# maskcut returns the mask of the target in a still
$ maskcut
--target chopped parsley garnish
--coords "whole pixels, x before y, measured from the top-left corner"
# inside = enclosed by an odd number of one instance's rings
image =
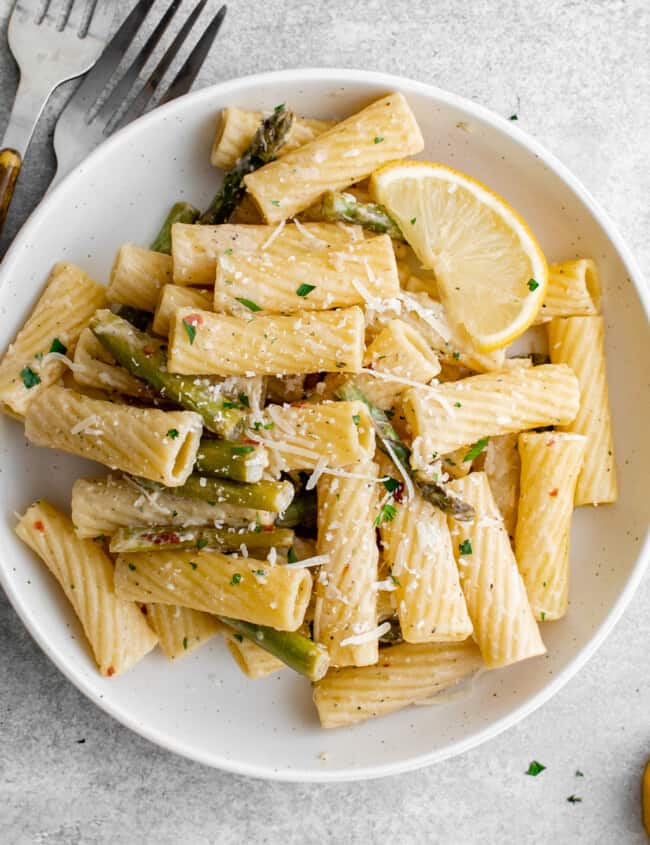
[[[253,574],[258,577],[265,577],[267,573],[266,572],[265,570],[259,569],[253,571]]]
[[[226,248],[228,249],[224,250],[224,255],[229,256],[233,254],[233,249],[231,248]]]
[[[243,446],[239,446],[233,447],[232,452],[236,455],[241,455],[248,454],[254,451],[255,446],[248,445]]]
[[[208,545],[208,540],[205,538],[199,538],[196,543],[196,547],[199,551],[200,550],[204,548]]]
[[[49,351],[51,353],[59,353],[65,355],[68,351],[66,346],[56,337],[52,341]]]
[[[131,563],[129,563],[128,566],[129,570],[134,571],[136,570],[136,566]]]
[[[459,360],[460,358],[460,352],[456,351],[455,350],[452,354],[453,359],[455,360]]]
[[[235,409],[242,410],[243,406],[238,402],[227,401],[223,401],[222,405],[223,409]]]
[[[459,408],[463,406],[462,405],[461,402],[455,402],[453,406]]]
[[[414,226],[418,218],[414,217],[410,219],[410,223]]]
[[[358,426],[359,426],[360,422],[360,415],[356,414],[354,415],[352,415],[352,419],[355,425]]]
[[[381,508],[373,524],[376,527],[384,523],[391,522],[395,517],[397,512],[395,507],[387,502]]]
[[[285,103],[277,104],[274,108],[274,112],[277,113],[284,111],[285,107]]]
[[[245,407],[248,408],[250,407],[250,403],[247,394],[240,392],[238,395],[239,402]]]
[[[384,486],[388,492],[392,493],[399,489],[402,486],[400,481],[394,478],[390,477],[384,480],[383,483]]]
[[[462,555],[472,555],[473,551],[470,539],[464,539],[459,545],[459,553]]]
[[[382,136],[375,136],[374,139],[374,143],[377,144],[378,144],[384,141],[384,137]]]
[[[243,635],[239,633],[236,633],[233,635],[235,640],[240,643],[242,643],[244,639]]]
[[[393,575],[392,571],[392,567],[389,567],[388,571],[388,575],[393,584],[397,586],[401,586],[401,584],[398,577]]]
[[[291,546],[288,551],[287,558],[288,562],[290,563],[294,563],[298,562],[298,558],[295,550],[293,546]]]
[[[544,765],[535,760],[530,762],[528,769],[525,774],[532,776],[536,776],[546,769]]]
[[[256,421],[253,426],[256,431],[258,431],[262,429],[266,430],[270,430],[274,427],[274,423],[272,422],[265,424],[259,421]]]
[[[314,290],[316,286],[304,283],[297,288],[296,293],[298,296],[304,298],[308,296],[310,292]]]
[[[188,641],[186,636],[185,638],[184,636],[182,643],[183,641],[183,649],[186,650],[187,650]]]
[[[575,771],[575,776],[578,777],[584,777],[584,773],[582,771],[578,770]]]
[[[340,369],[347,367],[346,362],[338,362],[337,360],[336,365],[336,367]]]
[[[517,121],[518,119],[518,115],[516,114],[511,114],[509,118],[510,121]]]
[[[480,439],[475,443],[471,447],[463,458],[463,462],[473,461],[477,456],[481,454],[488,444],[489,438],[485,437]]]
[[[262,310],[260,306],[256,303],[248,299],[244,298],[237,297],[236,299],[239,303],[243,305],[253,312],[257,312]]]
[[[176,439],[179,435],[179,433],[177,429],[173,428],[167,431],[166,435],[172,439]]]
[[[536,290],[539,286],[539,284],[535,279],[531,278],[527,283],[528,289],[532,292]]]
[[[275,206],[279,206],[280,205],[280,201],[278,200],[273,200],[272,199],[271,204]]]
[[[545,621],[545,619],[546,613],[543,611],[541,611],[541,621]]]
[[[20,375],[23,383],[26,388],[29,389],[41,383],[41,379],[39,375],[33,371],[30,367],[25,367],[21,370]]]
[[[567,802],[568,802],[573,804],[582,802],[582,798],[573,794],[566,798]]]
[[[183,321],[183,325],[187,334],[190,344],[193,345],[195,339],[196,333],[196,328],[191,323],[184,319]]]
[[[234,573],[231,578],[230,583],[232,586],[237,585],[243,580],[243,576],[239,573]]]
[[[191,566],[193,570],[196,570],[198,568],[198,564],[195,562],[194,561],[190,561],[190,566]]]

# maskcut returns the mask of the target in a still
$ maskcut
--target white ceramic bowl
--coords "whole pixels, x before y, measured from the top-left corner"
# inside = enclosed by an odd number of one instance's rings
[[[74,261],[105,282],[116,248],[126,240],[148,244],[169,204],[181,198],[205,207],[219,178],[208,162],[216,115],[224,105],[267,110],[280,102],[290,103],[299,113],[326,118],[343,117],[383,93],[401,89],[414,109],[427,144],[423,157],[448,163],[485,181],[524,214],[550,260],[586,255],[597,259],[604,280],[608,365],[621,495],[616,507],[583,508],[576,514],[573,532],[571,606],[566,620],[542,626],[548,656],[480,677],[471,695],[434,706],[414,708],[348,729],[325,732],[319,728],[308,684],[288,671],[253,683],[242,676],[218,640],[172,665],[158,651],[125,676],[105,680],[96,671],[75,618],[53,579],[13,534],[14,514],[42,496],[67,509],[71,483],[79,475],[97,472],[97,466],[25,444],[20,424],[0,418],[1,579],[8,596],[30,632],[56,665],[93,701],[130,728],[172,751],[226,770],[270,779],[326,781],[374,777],[417,768],[459,753],[497,734],[542,704],[584,664],[620,617],[644,571],[642,548],[650,498],[647,377],[648,297],[633,259],[609,219],[572,175],[553,157],[511,123],[467,101],[418,82],[361,71],[317,69],[270,73],[228,82],[191,94],[135,122],[100,147],[44,200],[20,233],[0,268],[2,346],[10,341],[26,316],[55,260]]]

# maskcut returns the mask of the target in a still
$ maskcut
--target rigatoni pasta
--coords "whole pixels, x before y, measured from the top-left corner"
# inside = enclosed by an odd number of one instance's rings
[[[274,315],[253,317],[249,320],[188,308],[177,309],[170,329],[169,372],[195,375],[210,373],[225,376],[244,375],[290,374],[322,371],[341,372],[358,372],[362,366],[364,331],[363,313],[358,307],[334,311],[303,313],[294,316]],[[251,312],[258,310],[255,303],[246,301]]]
[[[549,265],[548,287],[537,322],[545,322],[556,317],[591,316],[600,313],[601,285],[596,263],[591,259],[577,259]]]
[[[309,143],[246,176],[244,180],[247,189],[257,203],[268,222],[272,223],[289,218],[312,205],[326,190],[339,190],[363,179],[384,163],[396,159],[420,152],[425,144],[413,114],[405,98],[400,93],[393,93],[372,103],[364,109],[339,123]]]
[[[25,422],[25,435],[34,444],[58,449],[103,463],[113,469],[118,469],[161,482],[171,487],[182,485],[192,471],[199,445],[203,422],[199,415],[189,411],[164,411],[148,408],[138,408],[90,398],[58,386],[52,386],[41,393],[29,408]]]
[[[307,569],[296,569],[243,557],[230,557],[218,552],[203,550],[120,554],[115,565],[115,587],[117,595],[134,601],[177,605],[272,627],[282,631],[296,631],[302,623],[312,589],[311,576]]]
[[[175,660],[188,654],[207,642],[220,632],[222,628],[216,617],[206,613],[177,605],[150,603],[142,605],[148,623],[157,636],[162,651],[168,659]]]
[[[58,380],[65,369],[65,355],[73,353],[75,344],[95,310],[102,307],[105,302],[105,289],[93,280],[79,267],[66,263],[60,263],[54,266],[43,292],[32,313],[0,362],[0,404],[5,411],[22,419],[29,406],[44,389]]]
[[[232,168],[237,160],[248,148],[263,117],[262,113],[234,107],[228,107],[221,110],[218,121],[210,159],[213,166],[226,170]],[[295,119],[283,145],[277,155],[282,156],[312,140],[334,125],[333,121],[322,120],[301,117]]]
[[[581,435],[554,432],[530,433],[519,434],[518,449],[521,459],[521,487],[515,543],[515,554],[526,588],[531,608],[538,621],[550,621],[558,619],[565,615],[568,606],[570,525],[574,504],[576,485],[585,456],[586,438]]]
[[[133,602],[119,598],[114,588],[113,565],[99,543],[77,537],[70,519],[45,501],[38,501],[29,507],[16,526],[16,533],[43,561],[59,583],[80,621],[91,647],[100,672],[108,677],[128,671],[156,645],[157,637],[147,624],[139,608]]]
[[[451,533],[462,587],[473,626],[474,636],[487,668],[506,666],[524,659],[544,654],[545,650],[507,534],[484,473],[476,472],[450,483],[450,489],[460,496],[475,509],[474,520],[462,523],[451,520]]]
[[[182,307],[191,307],[196,309],[211,310],[213,299],[212,291],[198,289],[171,284],[166,284],[162,289],[154,314],[152,329],[156,334],[167,337],[169,333],[171,319],[176,310]]]
[[[550,356],[553,362],[570,366],[576,375],[580,386],[581,398],[580,405],[574,418],[562,424],[561,430],[587,436],[587,445],[583,466],[576,489],[576,505],[611,503],[617,500],[617,482],[611,418],[608,393],[604,344],[604,319],[599,316],[554,319],[547,326]]]
[[[121,246],[117,253],[111,270],[109,287],[106,292],[108,301],[126,305],[147,311],[153,311],[158,302],[161,289],[172,281],[172,260],[169,255],[140,247],[130,242]]]

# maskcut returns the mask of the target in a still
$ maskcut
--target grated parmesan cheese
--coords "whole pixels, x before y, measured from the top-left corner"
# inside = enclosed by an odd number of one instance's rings
[[[391,626],[390,622],[384,622],[375,628],[346,638],[340,641],[340,646],[358,645],[378,639],[390,630]]]

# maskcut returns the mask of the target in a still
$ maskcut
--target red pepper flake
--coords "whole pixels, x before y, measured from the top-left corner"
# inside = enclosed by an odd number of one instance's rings
[[[161,532],[144,534],[144,538],[156,545],[169,545],[178,544],[182,541],[176,532],[169,531],[165,532]]]
[[[39,531],[43,532],[46,530],[42,521],[38,520],[39,521],[34,522],[34,528]]]
[[[557,497],[559,490],[558,488],[555,488],[549,492],[549,496],[553,497]]]
[[[240,442],[251,445],[256,446],[258,445],[258,441],[249,438],[245,438]]]
[[[195,327],[202,324],[204,322],[203,317],[199,314],[195,313],[187,315],[184,319],[184,323],[185,322]]]
[[[403,498],[405,488],[403,483],[400,482],[399,486],[395,489],[393,493],[393,497],[396,502],[401,503]]]
[[[552,438],[548,440],[546,444],[548,447],[552,446],[556,442],[554,438]]]
[[[143,346],[143,352],[146,356],[150,356],[154,354],[155,350],[151,345],[147,345]]]
[[[273,525],[264,525],[266,526],[262,526],[262,530],[265,531],[271,531],[275,530],[275,526]]]
[[[113,676],[115,674],[115,670],[113,666],[110,666],[107,668],[106,675],[109,677]]]

